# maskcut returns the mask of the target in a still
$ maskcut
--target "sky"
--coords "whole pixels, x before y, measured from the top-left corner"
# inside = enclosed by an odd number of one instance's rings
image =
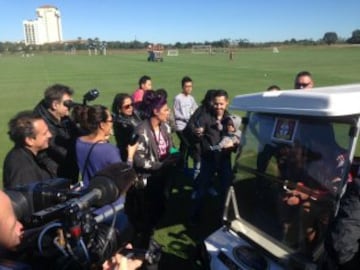
[[[163,43],[177,43],[215,41],[222,39],[236,40],[245,38],[251,42],[283,41],[293,39],[321,39],[326,32],[336,32],[340,38],[349,38],[354,30],[360,29],[360,0],[354,0],[206,0],[153,0],[147,1],[139,0],[16,0],[0,0],[0,41],[20,41],[24,39],[22,21],[36,19],[36,8],[45,5],[51,5],[60,9],[64,40],[96,38],[106,41],[130,41],[137,40],[142,42]]]

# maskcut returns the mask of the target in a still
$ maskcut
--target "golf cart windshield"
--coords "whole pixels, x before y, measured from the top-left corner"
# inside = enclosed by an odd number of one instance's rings
[[[348,176],[345,172],[348,165],[349,132],[350,124],[343,121],[335,120],[331,118],[298,118],[294,116],[279,116],[271,114],[250,113],[249,122],[242,138],[243,144],[241,155],[235,160],[234,167],[235,174],[234,187],[239,217],[244,222],[241,224],[248,224],[247,232],[254,231],[270,242],[288,253],[294,253],[304,255],[310,260],[314,259],[317,250],[321,248],[327,226],[334,213],[337,196],[341,190],[342,184],[347,180]],[[251,233],[246,236],[251,239]]]

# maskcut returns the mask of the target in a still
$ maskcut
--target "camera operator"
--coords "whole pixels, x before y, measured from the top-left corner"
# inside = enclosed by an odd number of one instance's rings
[[[23,226],[17,219],[15,215],[9,198],[4,192],[0,190],[0,247],[8,249],[13,249],[20,244],[21,240],[23,236]]]
[[[78,131],[74,122],[70,119],[69,114],[70,109],[66,102],[72,101],[73,90],[68,86],[60,84],[54,84],[47,88],[44,93],[44,97],[34,109],[35,113],[45,120],[52,135],[52,139],[47,150],[40,153],[39,157],[46,166],[51,169],[53,175],[66,178],[71,179],[75,182],[78,178],[78,170],[76,162],[75,149],[75,140],[78,135]]]
[[[51,134],[45,121],[41,118],[35,115],[30,111],[24,111],[19,113],[9,121],[9,137],[14,142],[14,146],[5,157],[3,168],[3,183],[5,188],[16,187],[14,186],[29,184],[35,182],[45,180],[54,177],[48,168],[38,162],[38,153],[43,150],[48,148]]]
[[[13,208],[11,202],[9,198],[4,192],[0,190],[0,249],[4,248],[7,250],[12,250],[16,248],[21,242],[24,234],[24,230],[23,226],[17,219],[14,213]],[[127,258],[119,253],[117,253],[110,259],[104,262],[102,266],[102,270],[122,269],[133,270],[137,269],[142,265],[142,261],[138,259]],[[132,247],[129,243],[126,247],[127,249],[131,249]],[[2,269],[1,264],[0,267]],[[0,257],[1,259],[1,252]]]
[[[134,107],[133,101],[130,95],[125,93],[118,93],[114,98],[112,106],[112,111],[114,118],[114,126],[113,124],[115,138],[117,146],[120,150],[122,160],[127,160],[128,156],[128,146],[134,143],[136,139],[135,128],[141,121],[140,117]]]

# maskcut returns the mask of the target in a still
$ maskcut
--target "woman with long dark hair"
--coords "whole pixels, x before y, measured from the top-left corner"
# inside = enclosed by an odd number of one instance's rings
[[[129,156],[127,160],[121,160],[119,149],[108,141],[113,132],[113,118],[109,110],[105,106],[99,105],[94,105],[92,106],[82,106],[78,108],[76,117],[81,129],[87,134],[78,138],[76,142],[76,146],[77,162],[81,173],[84,189],[88,187],[91,180],[97,172],[113,164],[124,161],[131,165],[132,165],[132,158],[136,150],[137,144],[134,145],[128,148]],[[120,211],[116,219],[116,227],[121,231],[129,228],[126,217]],[[106,206],[96,210],[95,213],[100,214],[104,213],[109,207]],[[125,203],[121,197],[113,203],[113,206]],[[111,217],[105,221],[110,222],[112,218]]]
[[[113,132],[113,119],[111,113],[105,106],[99,105],[95,105],[91,106],[83,106],[76,112],[78,113],[77,118],[81,128],[87,134],[78,138],[76,142],[76,147],[77,161],[85,187],[87,187],[90,179],[94,176],[96,172],[111,164],[123,161],[131,163],[137,144],[129,148],[129,156],[127,160],[122,160],[120,156],[119,149],[115,146],[109,143],[109,139]]]
[[[112,106],[112,111],[114,118],[113,126],[114,130],[114,134],[117,146],[120,150],[121,158],[126,161],[128,157],[128,146],[134,144],[136,141],[135,127],[139,124],[141,120],[134,108],[134,104],[132,99],[130,95],[125,93],[118,93],[114,98]]]

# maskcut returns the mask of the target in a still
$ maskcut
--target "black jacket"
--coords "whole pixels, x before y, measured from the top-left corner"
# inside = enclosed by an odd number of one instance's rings
[[[205,108],[199,107],[198,109],[191,118],[187,127],[189,133],[192,133],[192,137],[196,137],[201,146],[201,155],[205,158],[211,158],[215,155],[228,156],[230,155],[228,151],[223,151],[219,153],[215,153],[215,152],[211,150],[210,146],[214,146],[218,144],[221,140],[223,132],[223,125],[222,120],[228,117],[229,113],[225,110],[224,115],[221,121],[217,121],[217,118],[214,112],[206,110]],[[203,135],[200,137],[195,136],[195,129],[201,127],[204,129]]]
[[[4,188],[10,188],[14,187],[18,185],[27,185],[33,183],[42,181],[51,178],[50,172],[42,165],[38,162],[36,158],[31,151],[23,147],[13,147],[7,155],[4,161],[3,172],[3,180]]]
[[[334,260],[333,264],[339,264],[345,266],[339,269],[358,269],[360,264],[360,251],[359,247],[360,235],[360,194],[359,189],[354,180],[354,182],[348,184],[347,189],[344,195],[341,199],[338,212],[336,216],[332,222],[330,222],[325,241],[325,248],[329,255],[329,259]]]
[[[43,101],[41,101],[34,109],[35,113],[45,120],[52,135],[52,137],[48,149],[38,154],[38,158],[39,162],[49,169],[54,176],[72,179],[75,183],[78,179],[78,175],[79,171],[77,166],[76,157],[75,145],[79,132],[74,122],[69,117],[65,117],[59,122],[47,109]]]
[[[208,112],[205,106],[204,105],[200,105],[191,116],[186,126],[183,130],[183,134],[190,145],[194,145],[199,143],[200,142],[200,138],[195,134],[195,129],[199,127],[200,127],[200,121],[202,116]]]

